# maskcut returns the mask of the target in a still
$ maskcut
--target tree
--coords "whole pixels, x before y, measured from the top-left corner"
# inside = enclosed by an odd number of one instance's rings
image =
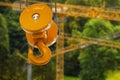
[[[80,37],[81,36],[81,32],[79,31],[82,31],[81,23],[81,19],[79,18],[74,18],[76,19],[72,18],[68,18],[68,21],[67,19],[68,23],[67,21],[65,25],[65,30],[67,34],[64,34],[69,36],[72,38],[67,40],[67,42],[65,39],[65,45],[69,46],[72,45],[76,45],[75,39]],[[78,77],[80,69],[80,62],[79,62],[78,58],[80,51],[81,50],[77,50],[75,51],[69,52],[70,54],[65,55],[65,67],[64,65],[65,71],[65,75],[72,76],[74,76]]]
[[[64,66],[65,72],[64,71],[65,75],[69,76],[73,76],[78,77],[81,67],[80,69],[80,63],[78,59],[80,51],[78,50],[70,52],[69,56],[68,54],[66,55],[65,56],[65,68]]]
[[[2,75],[6,73],[6,69],[8,67],[3,65],[6,64],[7,64],[7,60],[5,59],[8,59],[9,49],[9,40],[8,31],[6,19],[4,18],[2,14],[0,14],[0,36],[1,34],[0,39],[0,79],[4,80],[4,76]]]
[[[43,66],[33,66],[33,79],[38,80],[54,80],[55,78],[56,73],[55,72],[56,68],[55,70],[55,63],[54,65],[53,61],[50,61],[49,63]]]
[[[69,4],[73,4],[80,5],[89,6],[100,7],[102,3],[102,0],[96,0],[98,1],[92,0],[73,0],[75,1],[70,0],[66,0],[66,3]]]
[[[1,33],[0,42],[0,46],[4,48],[5,48],[6,51],[9,52],[9,40],[8,31],[6,19],[4,18],[2,14],[0,14],[0,35]]]
[[[71,0],[66,0],[66,2],[64,3],[71,4],[82,5],[87,6],[100,7],[101,7],[105,4],[106,7],[119,8],[118,6],[120,5],[120,1],[118,0],[114,1],[108,0],[96,0],[98,1],[94,0],[73,0],[75,1]]]
[[[14,2],[18,0],[16,0],[0,0],[3,2]]]
[[[119,64],[118,62],[120,59],[118,60],[116,60],[119,53],[119,50],[112,48],[105,47],[103,46],[92,45],[84,49],[79,58],[80,60],[81,66],[81,70],[80,75],[82,79],[83,80],[105,80],[105,76],[104,73],[109,70],[113,70],[117,68],[115,67]],[[83,36],[98,38],[104,38],[104,37],[109,35],[113,33],[114,33],[114,28],[110,22],[105,20],[97,19],[92,19],[90,20],[85,24],[84,29],[82,35],[83,33]]]
[[[56,0],[58,3],[64,3],[66,1],[64,0]],[[54,0],[54,1],[55,1],[55,0]]]
[[[106,5],[106,7],[115,8],[120,8],[117,6],[120,6],[120,0],[118,0],[111,2],[111,0],[106,0],[104,1]]]
[[[27,43],[25,42],[27,42],[25,37],[25,33],[20,26],[19,21],[19,17],[20,13],[17,11],[12,10],[12,8],[10,7],[1,6],[0,9],[2,10],[0,12],[3,14],[7,21],[7,26],[9,30],[9,34],[10,46],[10,52],[13,53],[15,53],[13,52],[17,50],[17,49],[21,51],[22,52],[27,51]]]
[[[23,30],[20,28],[19,21],[19,12],[13,11],[11,7],[0,6],[0,13],[3,15],[0,15],[0,42],[1,42],[0,45],[0,51],[1,49],[0,56],[0,79],[4,80],[15,79],[13,80],[18,80],[18,76],[19,77],[19,80],[23,80],[23,77],[22,79],[20,77],[24,73],[20,73],[24,63],[22,59],[17,57],[16,54],[15,50],[16,52],[16,50],[20,50],[23,45],[25,41],[24,39],[25,39]],[[22,48],[21,52],[22,50],[25,54],[25,50],[26,50],[28,49],[24,47],[24,51]]]

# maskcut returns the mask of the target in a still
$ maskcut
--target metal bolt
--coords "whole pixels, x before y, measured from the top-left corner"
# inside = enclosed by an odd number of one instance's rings
[[[35,20],[39,19],[39,15],[40,14],[36,13],[32,16],[33,20]]]

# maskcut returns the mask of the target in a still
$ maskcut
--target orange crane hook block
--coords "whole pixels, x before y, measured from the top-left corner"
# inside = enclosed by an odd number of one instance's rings
[[[26,33],[26,37],[28,42],[33,48],[37,48],[41,54],[41,55],[38,56],[34,55],[32,48],[29,48],[28,51],[28,62],[35,65],[44,65],[50,61],[51,57],[51,49],[50,51],[49,46],[53,44],[56,40],[58,31],[58,28],[55,22],[53,21],[52,20],[52,11],[49,7],[48,5],[44,4],[33,4],[29,6],[24,9],[20,15],[20,23],[22,27],[22,28]]]

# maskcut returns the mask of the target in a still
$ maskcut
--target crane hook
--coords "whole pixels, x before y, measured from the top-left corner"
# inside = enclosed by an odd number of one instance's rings
[[[48,63],[51,58],[51,52],[49,48],[41,41],[43,40],[40,40],[36,45],[39,51],[40,53],[41,51],[41,55],[37,56],[35,56],[31,47],[29,47],[28,52],[28,62],[33,64],[36,65],[44,65]]]
[[[24,9],[20,16],[20,24],[21,24],[23,29],[26,33],[26,37],[28,42],[33,48],[37,48],[41,54],[41,55],[38,56],[34,55],[34,53],[31,47],[30,49],[29,47],[28,52],[28,62],[35,65],[44,65],[48,63],[50,61],[51,57],[51,50],[47,47],[49,46],[55,42],[57,37],[58,30],[57,26],[53,20],[52,22],[52,12],[50,8],[45,4],[34,4],[29,6]]]

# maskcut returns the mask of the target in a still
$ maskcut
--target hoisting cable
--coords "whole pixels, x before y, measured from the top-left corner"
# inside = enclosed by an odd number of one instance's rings
[[[56,0],[55,1],[54,5],[55,3],[55,13],[54,15],[55,19],[56,24],[57,22],[57,14],[56,16],[57,12],[57,5]]]
[[[18,56],[25,60],[25,61],[28,62],[28,59],[27,59],[28,58],[22,55],[21,53],[17,51],[16,54]],[[20,14],[22,12],[22,5],[23,3],[22,3],[22,0],[19,0],[19,2],[20,4],[19,5],[20,7],[19,6]],[[20,51],[22,51],[22,49],[24,49],[25,46],[28,45],[25,43],[20,50]],[[27,7],[28,3],[26,4]],[[29,2],[27,1],[27,2]]]
[[[49,0],[50,6],[51,10],[52,8],[52,0]]]
[[[26,0],[26,7],[29,6],[29,0]]]
[[[32,66],[29,62],[27,65],[27,80],[32,80]],[[26,7],[29,6],[29,0],[26,0]],[[28,59],[27,60],[28,62]]]
[[[22,0],[20,0],[20,13],[22,10]]]

